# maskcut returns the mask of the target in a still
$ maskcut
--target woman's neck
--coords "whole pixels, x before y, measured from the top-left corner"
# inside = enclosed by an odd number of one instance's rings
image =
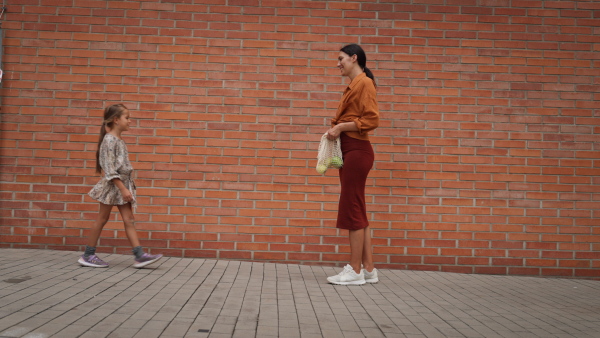
[[[352,81],[356,76],[360,75],[363,71],[359,66],[357,66],[352,69],[348,76],[351,80]]]

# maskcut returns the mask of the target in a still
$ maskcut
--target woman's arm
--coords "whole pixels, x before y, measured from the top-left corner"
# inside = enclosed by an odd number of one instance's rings
[[[341,132],[350,131],[358,131],[358,127],[357,127],[355,122],[345,122],[336,125],[328,130],[327,133],[327,137],[329,140],[333,140],[339,137],[341,133]]]

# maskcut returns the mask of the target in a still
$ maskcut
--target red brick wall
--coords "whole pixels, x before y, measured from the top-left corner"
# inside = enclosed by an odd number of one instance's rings
[[[337,49],[350,42],[363,45],[377,79],[382,122],[372,138],[377,161],[368,181],[367,196],[378,267],[474,273],[592,277],[600,277],[600,3],[596,1],[475,0],[327,1],[233,0],[91,1],[9,0],[4,22],[4,79],[2,86],[1,183],[1,247],[81,250],[98,207],[86,194],[99,177],[94,175],[94,155],[103,106],[121,101],[133,110],[134,126],[126,138],[137,175],[139,203],[137,225],[144,245],[165,255],[340,265],[348,259],[347,233],[334,229],[339,188],[335,170],[321,176],[314,171],[317,144],[348,80],[340,77],[336,65]],[[99,241],[101,252],[129,252],[129,246],[116,213]]]

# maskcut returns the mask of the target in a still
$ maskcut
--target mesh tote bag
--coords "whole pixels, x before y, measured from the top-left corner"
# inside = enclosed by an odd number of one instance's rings
[[[323,174],[330,168],[334,168],[338,169],[343,166],[340,138],[339,137],[334,140],[328,140],[326,132],[321,138],[318,152],[316,169],[318,173]]]

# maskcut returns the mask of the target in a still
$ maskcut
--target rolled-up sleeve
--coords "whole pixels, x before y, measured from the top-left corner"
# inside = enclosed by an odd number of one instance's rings
[[[332,127],[340,123],[347,122],[352,122],[356,125],[357,131],[345,131],[348,136],[359,139],[368,140],[368,133],[379,126],[379,116],[380,114],[377,101],[377,92],[374,82],[363,73],[354,78],[351,83],[346,89],[338,107],[335,118],[331,120]]]
[[[376,97],[376,90],[372,83],[367,83],[362,89],[359,101],[362,107],[361,108],[362,113],[361,113],[360,117],[353,119],[353,120],[357,127],[360,135],[363,135],[368,132],[377,128],[379,124],[379,111],[377,102]]]
[[[121,161],[122,156],[119,156],[119,148],[117,142],[113,139],[109,140],[105,139],[101,146],[99,155],[99,159],[100,165],[104,173],[105,178],[109,181],[115,178],[120,178],[118,171],[122,164]]]

